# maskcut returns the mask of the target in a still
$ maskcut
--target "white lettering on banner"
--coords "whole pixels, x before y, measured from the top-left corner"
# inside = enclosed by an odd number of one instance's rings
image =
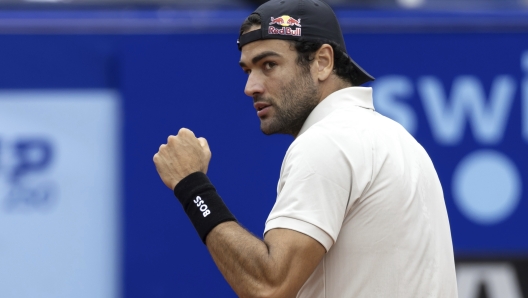
[[[475,76],[460,76],[454,80],[451,98],[447,100],[445,93],[439,80],[433,77],[423,77],[418,82],[418,87],[424,109],[428,117],[433,135],[440,144],[449,145],[454,145],[460,142],[463,136],[465,123],[467,117],[471,126],[475,139],[484,144],[495,144],[500,141],[504,133],[505,126],[514,98],[516,85],[510,76],[500,76],[495,79],[492,85],[489,102],[487,106],[482,84]]]
[[[470,128],[474,140],[481,145],[497,145],[503,140],[510,115],[518,109],[512,110],[516,96],[520,96],[520,112],[521,120],[520,137],[528,143],[528,50],[521,54],[520,65],[525,74],[523,78],[517,79],[510,75],[498,75],[492,81],[488,95],[480,79],[476,76],[470,75],[458,76],[454,78],[451,90],[446,89],[440,78],[433,76],[421,76],[416,81],[417,96],[423,108],[425,117],[431,130],[431,136],[441,146],[455,146],[461,143],[466,133],[466,125]],[[474,223],[482,225],[494,225],[508,219],[520,205],[518,203],[522,196],[522,176],[509,156],[503,152],[496,150],[481,154],[477,151],[467,154],[453,169],[452,195],[461,213]],[[398,75],[386,75],[373,82],[375,108],[381,113],[400,123],[412,134],[416,134],[419,128],[424,126],[419,124],[415,102],[413,107],[408,101],[413,98],[415,92],[413,83],[409,77]],[[489,189],[481,186],[485,181],[494,185]]]
[[[458,288],[458,294],[459,298],[477,298],[479,293],[478,292],[483,284],[488,298],[523,298],[515,269],[508,263],[496,263],[494,264],[463,264],[457,265],[456,272]]]
[[[376,109],[382,114],[389,117],[402,125],[409,133],[414,134],[416,133],[418,127],[416,114],[414,112],[411,107],[399,101],[408,99],[412,96],[414,88],[411,80],[405,76],[395,75],[388,75],[380,78],[376,80],[376,94]]]
[[[461,142],[464,136],[466,123],[469,123],[475,139],[478,143],[485,145],[497,144],[502,141],[517,91],[517,80],[509,75],[499,75],[493,80],[488,98],[479,77],[466,75],[456,77],[453,82],[451,92],[447,93],[440,79],[434,76],[424,76],[419,78],[416,83],[417,90],[433,137],[440,145],[454,146]],[[415,134],[419,126],[416,114],[412,107],[403,101],[409,100],[413,95],[414,91],[411,79],[401,75],[388,75],[379,78],[373,83],[375,106],[378,111],[403,125],[411,134]],[[521,81],[522,115],[522,131],[523,137],[528,143],[528,51],[521,56],[521,66],[527,75]]]
[[[506,219],[515,211],[519,204],[521,198],[522,188],[522,183],[521,176],[515,164],[506,155],[494,150],[476,150],[463,158],[458,164],[453,172],[452,181],[452,190],[454,202],[460,211],[469,219],[476,223],[483,225],[487,225],[496,224]]]

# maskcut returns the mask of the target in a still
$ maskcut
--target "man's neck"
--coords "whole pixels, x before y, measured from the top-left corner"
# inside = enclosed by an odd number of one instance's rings
[[[320,96],[319,103],[321,102],[331,94],[337,91],[346,88],[351,87],[353,86],[349,83],[345,82],[340,79],[336,78],[324,83],[320,85]]]

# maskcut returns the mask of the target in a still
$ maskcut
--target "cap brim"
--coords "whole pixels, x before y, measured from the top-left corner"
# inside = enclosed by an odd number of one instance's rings
[[[361,67],[349,56],[347,55],[352,63],[355,67],[356,71],[351,79],[354,86],[359,86],[367,82],[376,80],[375,79],[375,78],[369,74]]]

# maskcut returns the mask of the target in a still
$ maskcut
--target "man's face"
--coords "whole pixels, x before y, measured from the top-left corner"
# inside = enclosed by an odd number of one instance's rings
[[[265,134],[284,133],[296,136],[300,130],[307,117],[319,102],[320,94],[310,71],[301,67],[297,63],[297,53],[288,41],[270,39],[272,40],[260,40],[245,45],[242,49],[240,64],[242,68],[248,75],[245,91],[246,95],[252,97],[257,114],[261,121],[261,129]]]

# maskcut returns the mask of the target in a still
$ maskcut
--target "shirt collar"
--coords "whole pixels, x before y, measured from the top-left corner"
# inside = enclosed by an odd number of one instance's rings
[[[374,110],[372,94],[372,87],[349,87],[347,88],[341,89],[332,93],[319,103],[310,114],[304,123],[298,135],[299,136],[313,125],[321,120],[334,111],[348,107],[355,106],[364,108]]]

